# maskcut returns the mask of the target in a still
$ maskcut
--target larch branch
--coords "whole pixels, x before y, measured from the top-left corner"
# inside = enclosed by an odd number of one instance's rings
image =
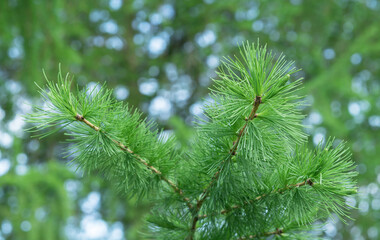
[[[314,185],[310,178],[302,182],[295,184],[288,185],[285,187],[277,189],[274,190],[269,193],[265,194],[263,194],[253,199],[246,201],[241,205],[233,205],[231,208],[223,210],[218,213],[211,214],[211,215],[226,214],[236,209],[238,209],[246,205],[248,205],[260,200],[269,195],[275,193],[280,193],[280,194],[287,190],[289,190],[303,186],[307,185],[312,186]],[[209,215],[205,215],[207,214],[198,216],[198,219],[201,219],[209,217]]]
[[[242,128],[239,130],[237,139],[233,142],[233,145],[231,149],[230,148],[230,153],[227,159],[222,161],[217,171],[212,178],[211,182],[209,184],[204,190],[201,196],[200,195],[200,200],[197,201],[196,210],[194,213],[190,235],[189,234],[188,239],[192,240],[196,229],[196,224],[199,219],[198,214],[206,198],[208,197],[209,191],[211,187],[218,179],[223,168],[224,163],[233,156],[236,155],[236,151],[238,147],[240,141],[245,132],[245,130],[247,126],[249,121],[252,120],[257,117],[257,113],[258,108],[262,102],[262,97],[260,96],[256,96],[254,101],[252,110],[249,116],[245,119],[246,121]]]
[[[122,143],[114,139],[110,138],[120,149],[133,155],[138,161],[144,165],[154,173],[158,175],[160,179],[167,183],[174,191],[175,192],[179,194],[186,203],[190,210],[191,209],[193,208],[189,198],[184,197],[183,191],[173,182],[165,177],[158,169],[148,163],[144,158],[139,155],[135,153],[129,148]],[[101,129],[97,126],[93,124],[81,115],[77,114],[74,118],[79,121],[84,123],[96,131],[101,131]]]

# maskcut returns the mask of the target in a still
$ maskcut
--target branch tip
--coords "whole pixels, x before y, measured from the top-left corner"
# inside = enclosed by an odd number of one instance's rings
[[[84,119],[84,117],[82,115],[78,114],[76,114],[75,119],[79,121],[83,121]]]
[[[306,183],[311,186],[315,185],[314,184],[314,182],[312,182],[310,178],[306,180]]]
[[[262,103],[262,97],[260,96],[256,96],[255,101],[255,105],[258,105]]]

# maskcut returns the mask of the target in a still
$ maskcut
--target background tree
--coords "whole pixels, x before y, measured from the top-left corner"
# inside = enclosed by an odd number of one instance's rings
[[[234,3],[227,1],[113,1],[95,0],[90,5],[83,2],[58,0],[48,1],[0,1],[0,87],[1,121],[0,125],[1,171],[2,177],[10,175],[16,178],[35,168],[37,172],[49,161],[62,159],[60,137],[53,137],[42,143],[32,140],[20,128],[25,124],[19,115],[31,111],[28,102],[38,102],[33,82],[43,83],[42,67],[50,77],[58,71],[58,62],[62,62],[63,72],[72,71],[81,86],[93,86],[93,82],[106,81],[110,88],[115,88],[115,93],[119,100],[127,100],[144,111],[149,118],[157,118],[161,126],[178,136],[187,136],[191,134],[184,126],[191,123],[203,102],[198,100],[208,93],[209,77],[213,77],[220,56],[228,55],[232,56],[238,42],[257,39],[268,44],[275,51],[283,52],[302,69],[298,74],[304,77],[304,88],[311,106],[302,110],[309,116],[304,123],[312,127],[304,130],[313,136],[314,144],[324,136],[332,135],[349,142],[359,171],[359,196],[346,200],[360,209],[355,214],[356,222],[350,222],[348,226],[328,223],[323,234],[334,239],[345,239],[378,238],[380,201],[378,187],[379,131],[380,124],[379,105],[379,5],[377,1],[277,1],[241,1]],[[125,229],[125,234],[132,234],[130,226],[138,224],[128,216],[131,212],[124,201],[119,201],[107,186],[95,181],[78,182],[79,175],[56,183],[56,188],[64,187],[70,197],[72,209],[68,223],[70,231],[76,228],[79,234],[84,233],[89,223],[94,224],[106,234],[123,235],[120,229]],[[23,207],[14,200],[18,188],[14,185],[15,191],[10,191],[2,185],[0,193],[3,208],[9,209],[9,204],[28,210],[32,215],[36,208]],[[1,234],[10,239],[15,232],[24,232],[18,223],[12,223],[2,214]],[[186,147],[188,137],[182,137],[181,147]],[[85,208],[90,201],[95,201],[95,208]],[[64,173],[64,164],[58,164]],[[27,221],[22,213],[19,218]],[[100,219],[108,220],[107,224]]]

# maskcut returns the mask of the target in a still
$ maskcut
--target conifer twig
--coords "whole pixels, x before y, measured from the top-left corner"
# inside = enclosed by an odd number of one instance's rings
[[[252,239],[260,237],[275,235],[280,235],[284,232],[283,229],[276,228],[276,230],[271,232],[266,232],[259,234],[252,235],[246,236],[241,237],[236,240],[239,240]]]
[[[254,101],[253,108],[249,116],[245,119],[246,121],[242,128],[239,131],[237,139],[233,142],[233,146],[230,150],[230,154],[228,158],[228,159],[222,161],[217,171],[212,178],[211,182],[209,184],[204,190],[202,194],[197,202],[195,215],[193,219],[191,230],[191,232],[188,239],[192,239],[196,229],[196,224],[199,219],[198,214],[205,200],[208,196],[209,192],[209,190],[213,184],[217,181],[223,168],[223,164],[232,156],[236,155],[236,151],[238,147],[238,145],[241,139],[244,134],[249,121],[252,120],[257,117],[257,111],[259,106],[262,102],[262,97],[260,96],[256,96]]]
[[[179,194],[186,203],[190,210],[191,209],[193,208],[189,198],[185,197],[184,196],[183,191],[173,182],[165,177],[162,173],[162,172],[153,166],[148,164],[148,162],[139,155],[135,153],[129,148],[122,143],[114,139],[110,138],[120,149],[131,154],[141,163],[154,173],[158,175],[160,179],[167,183],[174,191],[175,192]],[[101,129],[97,126],[93,124],[81,115],[80,114],[76,114],[75,119],[79,121],[84,123],[96,131],[101,131]]]
[[[312,186],[314,185],[310,178],[302,182],[295,184],[287,185],[287,186],[282,188],[276,189],[272,191],[268,194],[263,194],[253,199],[246,201],[241,205],[234,205],[229,209],[225,209],[221,211],[218,213],[211,214],[211,215],[222,214],[226,214],[234,210],[242,207],[246,205],[251,204],[254,202],[264,198],[265,197],[273,193],[280,193],[280,194],[287,190],[289,190],[303,186],[307,185]],[[204,214],[206,215],[202,215],[198,216],[198,219],[208,218],[207,217],[211,216],[209,215]]]

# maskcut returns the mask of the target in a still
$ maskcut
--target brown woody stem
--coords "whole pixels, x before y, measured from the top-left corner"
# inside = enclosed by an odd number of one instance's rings
[[[184,197],[183,191],[173,182],[165,177],[158,169],[153,166],[149,165],[147,161],[139,155],[135,153],[129,148],[122,143],[114,139],[110,138],[120,149],[131,154],[141,163],[154,173],[158,175],[160,179],[167,183],[174,191],[175,192],[179,194],[186,203],[189,208],[192,209],[193,207],[191,203],[189,198]],[[81,115],[77,114],[75,117],[75,119],[84,123],[96,131],[101,131],[101,129],[97,126],[88,121],[88,120]]]

